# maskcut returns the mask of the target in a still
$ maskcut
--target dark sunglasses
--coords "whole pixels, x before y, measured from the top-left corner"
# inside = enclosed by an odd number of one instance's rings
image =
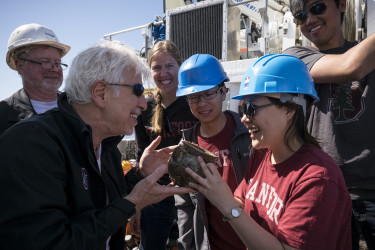
[[[142,96],[142,95],[144,92],[144,88],[142,84],[129,85],[127,84],[109,84],[107,85],[122,86],[127,87],[131,87],[133,88],[133,92],[137,97]]]
[[[310,7],[308,10],[312,15],[320,15],[324,14],[327,8],[327,5],[323,2],[318,2]],[[302,25],[306,20],[308,16],[308,13],[305,11],[303,11],[295,15],[295,19],[297,24],[300,25]]]
[[[253,118],[254,120],[255,112],[256,110],[262,108],[268,107],[269,106],[274,105],[274,103],[264,104],[266,105],[255,106],[250,102],[246,102],[248,103],[243,103],[243,105],[241,106],[239,106],[239,110],[238,110],[241,117],[244,115],[248,116],[246,117],[252,120]]]

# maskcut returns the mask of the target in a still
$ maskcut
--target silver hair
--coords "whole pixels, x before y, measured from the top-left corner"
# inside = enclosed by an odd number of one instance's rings
[[[124,75],[124,70],[128,67],[134,68],[134,74],[142,74],[142,79],[148,78],[150,75],[150,70],[144,60],[137,55],[134,49],[121,43],[118,41],[111,41],[105,40],[92,47],[78,54],[74,59],[71,65],[65,84],[65,91],[67,95],[69,103],[85,104],[91,102],[91,86],[97,81],[101,80],[110,83],[120,83],[127,79]],[[119,86],[110,86],[114,89],[115,95],[119,94]]]

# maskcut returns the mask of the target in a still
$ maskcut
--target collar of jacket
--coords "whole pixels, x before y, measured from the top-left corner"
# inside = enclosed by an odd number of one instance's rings
[[[78,114],[74,109],[68,102],[66,93],[62,93],[58,99],[58,107],[62,115],[69,121],[68,125],[73,133],[76,133],[76,136],[83,137],[85,146],[92,146],[92,130],[90,126],[85,124]],[[121,141],[124,136],[112,136],[114,137],[109,137],[102,141],[103,150],[109,147],[110,148],[116,145]]]
[[[30,117],[36,114],[36,113],[25,90],[22,88],[16,92],[10,97],[5,100],[12,109],[9,110],[8,119],[10,121],[17,121],[25,119]]]
[[[9,98],[5,99],[5,102],[8,103],[9,107],[14,107],[11,109],[9,109],[8,117],[7,120],[15,122],[29,118],[32,116],[37,114],[32,105],[29,97],[26,91],[22,88],[16,92],[11,96]],[[61,92],[59,91],[57,96],[61,95]]]

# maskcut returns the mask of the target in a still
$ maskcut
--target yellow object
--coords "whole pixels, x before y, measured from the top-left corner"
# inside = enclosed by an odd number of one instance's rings
[[[122,167],[123,171],[127,171],[130,170],[131,166],[131,163],[129,161],[125,160],[123,160],[122,163]]]

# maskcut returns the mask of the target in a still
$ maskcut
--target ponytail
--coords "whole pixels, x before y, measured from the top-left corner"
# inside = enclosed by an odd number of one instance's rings
[[[152,127],[155,134],[160,134],[162,130],[163,126],[164,109],[161,104],[162,98],[162,96],[160,91],[157,87],[156,90],[154,97],[155,96],[156,105],[153,110],[153,114],[151,122]]]

